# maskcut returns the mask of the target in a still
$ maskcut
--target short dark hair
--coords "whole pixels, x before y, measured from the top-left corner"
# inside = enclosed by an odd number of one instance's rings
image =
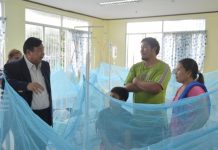
[[[27,52],[27,50],[33,51],[34,47],[37,47],[41,45],[42,43],[42,41],[38,38],[33,37],[29,37],[25,42],[23,46],[23,53],[26,54]]]
[[[113,93],[116,93],[120,98],[120,100],[125,101],[127,101],[129,94],[126,88],[122,87],[115,87],[111,89],[112,94]]]
[[[158,41],[154,38],[150,37],[145,37],[147,38],[142,39],[141,43],[145,43],[145,42],[152,48],[156,48],[156,52],[155,50],[156,54],[157,55],[158,55],[160,50],[160,46]]]

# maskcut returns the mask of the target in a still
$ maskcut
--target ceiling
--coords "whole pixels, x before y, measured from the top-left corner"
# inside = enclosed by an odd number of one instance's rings
[[[218,0],[141,0],[140,2],[128,4],[116,5],[99,5],[99,2],[112,1],[116,1],[114,0],[27,0],[25,1],[30,1],[54,7],[61,9],[78,13],[98,18],[105,19],[117,19],[132,18],[149,17],[169,15],[184,14],[194,13],[211,12],[218,11]]]

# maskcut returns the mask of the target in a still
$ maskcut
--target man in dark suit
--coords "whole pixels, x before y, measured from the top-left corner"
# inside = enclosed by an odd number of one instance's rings
[[[44,47],[41,40],[37,38],[33,37],[29,37],[25,42],[23,46],[23,50],[24,56],[23,58],[17,61],[10,63],[6,64],[4,67],[5,74],[8,81],[13,88],[17,91],[20,96],[22,96],[31,108],[35,114],[36,114],[49,125],[52,126],[52,101],[51,97],[50,74],[50,67],[48,62],[41,60],[44,56]]]

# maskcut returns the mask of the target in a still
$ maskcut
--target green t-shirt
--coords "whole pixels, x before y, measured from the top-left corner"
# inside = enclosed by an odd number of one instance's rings
[[[165,101],[165,96],[167,85],[171,75],[170,67],[167,64],[160,60],[158,60],[158,61],[155,65],[151,67],[147,67],[144,65],[144,61],[138,63],[133,65],[130,70],[126,80],[125,83],[125,84],[132,83],[133,80],[135,76],[136,77],[146,82],[153,82],[157,83],[161,85],[163,90],[160,93],[156,94],[155,95],[148,92],[139,92],[133,93],[133,99],[135,103],[140,103],[155,104],[164,103]]]

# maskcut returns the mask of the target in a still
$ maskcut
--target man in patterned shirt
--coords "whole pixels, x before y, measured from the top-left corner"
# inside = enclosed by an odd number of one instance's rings
[[[166,88],[171,75],[170,67],[164,62],[156,58],[159,52],[160,48],[158,41],[154,38],[148,37],[149,38],[144,38],[141,42],[141,50],[142,62],[137,63],[132,66],[125,82],[126,89],[130,92],[134,92],[133,97],[135,103],[140,103],[155,104],[164,103],[165,99]]]
[[[145,38],[141,41],[141,50],[142,62],[137,63],[132,66],[125,82],[126,89],[130,92],[133,92],[133,99],[135,103],[156,104],[165,103],[165,96],[167,85],[171,75],[171,73],[169,65],[162,61],[156,58],[159,52],[160,48],[158,41],[153,38],[149,37]],[[132,143],[132,147],[141,147],[153,144],[158,142],[166,138],[168,133],[168,129],[167,116],[166,111],[161,109],[148,109],[150,110],[144,109],[135,109],[133,115],[132,124],[131,124],[134,128],[134,130],[131,135]],[[135,129],[138,129],[137,132]]]

